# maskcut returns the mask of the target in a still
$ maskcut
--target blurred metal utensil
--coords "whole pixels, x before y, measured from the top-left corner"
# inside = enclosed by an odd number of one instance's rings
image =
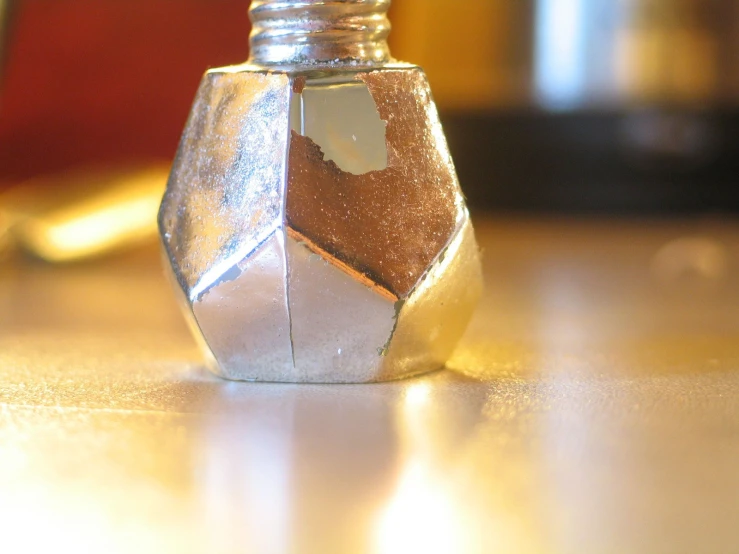
[[[497,108],[539,108],[561,111],[630,108],[634,106],[692,105],[739,105],[739,3],[725,0],[483,0],[467,3],[464,10],[449,10],[450,0],[405,0],[396,7],[395,49],[401,56],[416,60],[427,69],[441,109]],[[455,36],[455,40],[443,49],[434,47],[440,36]]]
[[[0,194],[0,247],[14,245],[35,256],[50,262],[69,262],[98,256],[155,239],[157,233],[156,216],[166,183],[169,169],[167,164],[134,169],[86,170],[28,181]]]

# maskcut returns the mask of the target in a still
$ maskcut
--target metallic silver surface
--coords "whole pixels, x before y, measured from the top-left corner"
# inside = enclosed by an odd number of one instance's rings
[[[160,226],[165,247],[180,282],[192,302],[215,284],[222,275],[244,259],[281,226],[290,92],[288,75],[282,74],[267,74],[251,71],[214,70],[206,74],[199,90],[177,155],[160,213]]]
[[[363,383],[402,378],[442,367],[465,329],[482,288],[478,249],[441,125],[423,71],[412,65],[387,64],[369,71],[340,65],[332,71],[306,72],[304,67],[267,71],[263,65],[253,64],[210,71],[205,77],[184,135],[161,210],[160,223],[166,251],[184,296],[187,314],[215,373],[234,380],[326,383]],[[313,15],[341,12],[387,8],[387,2],[309,2],[301,5]],[[298,18],[298,3],[254,2],[253,12],[284,10]]]
[[[300,373],[300,380],[308,382],[358,382],[377,381],[384,361],[384,349],[394,333],[396,312],[394,301],[359,275],[336,263],[304,241],[290,235],[287,245],[290,295],[290,308],[293,320],[293,343],[296,367]]]
[[[252,29],[250,42],[251,62],[256,64],[285,66],[339,64],[379,65],[391,60],[387,40],[391,26],[386,14],[391,0],[254,0],[251,5],[250,14]]]
[[[466,216],[464,222],[447,249],[443,251],[423,280],[410,294],[398,312],[397,326],[384,359],[384,367],[392,374],[412,375],[442,367],[452,355],[473,313],[482,292],[482,278],[478,247],[471,222]]]
[[[294,368],[290,332],[290,318],[287,304],[285,242],[282,230],[278,230],[262,245],[221,279],[221,283],[204,294],[201,300],[193,304],[193,311],[200,329],[219,364],[212,369],[227,376],[242,380],[294,380]]]

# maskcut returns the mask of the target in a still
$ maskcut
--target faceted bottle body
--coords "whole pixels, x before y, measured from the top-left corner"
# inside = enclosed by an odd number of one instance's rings
[[[425,75],[415,66],[365,59],[293,64],[265,58],[258,63],[212,70],[203,79],[174,164],[160,214],[160,226],[167,257],[184,298],[183,304],[215,372],[236,380],[296,382],[371,382],[400,378],[442,368],[465,329],[481,291],[481,272],[473,230]],[[275,9],[281,17],[274,26],[304,25],[300,17],[290,24],[284,2],[268,1],[252,4],[253,48],[265,56],[294,51],[267,39]],[[325,10],[335,10],[342,26],[365,17],[367,9],[387,10],[388,1],[344,1],[315,12],[319,22],[330,27]],[[333,45],[347,52],[366,52],[355,43],[325,42],[326,33],[316,40],[321,52]],[[295,41],[304,56],[306,41]],[[284,42],[284,31],[274,35]]]

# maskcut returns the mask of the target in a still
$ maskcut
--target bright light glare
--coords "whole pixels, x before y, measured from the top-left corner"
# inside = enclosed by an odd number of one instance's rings
[[[422,552],[426,554],[436,554],[468,551],[464,546],[465,534],[459,520],[460,515],[459,510],[437,480],[418,462],[409,462],[402,475],[395,495],[383,513],[378,526],[376,549],[377,554],[406,554],[414,552]]]
[[[405,407],[412,410],[427,404],[430,398],[431,389],[427,383],[416,383],[409,386],[406,392],[405,403]]]

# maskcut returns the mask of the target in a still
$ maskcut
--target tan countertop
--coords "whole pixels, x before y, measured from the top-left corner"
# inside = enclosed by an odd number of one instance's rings
[[[713,220],[606,222],[476,218],[488,289],[475,319],[448,370],[410,381],[370,386],[314,386],[238,384],[221,381],[206,372],[174,304],[154,248],[95,263],[58,267],[13,259],[0,264],[0,552],[213,553],[531,553],[718,553],[739,551],[739,223]]]

